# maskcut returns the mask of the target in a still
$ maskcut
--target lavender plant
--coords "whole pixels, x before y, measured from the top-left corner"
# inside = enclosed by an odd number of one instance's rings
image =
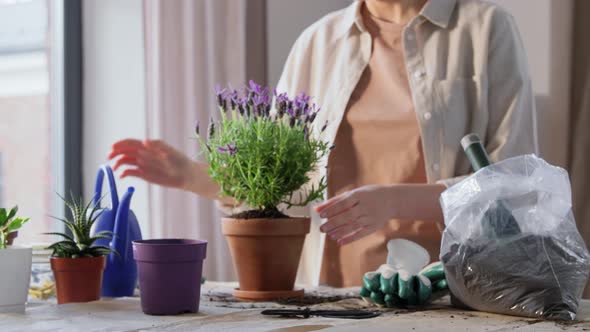
[[[329,144],[313,137],[311,128],[320,110],[316,104],[310,102],[311,98],[303,93],[291,99],[284,93],[270,92],[268,87],[262,87],[251,81],[240,92],[230,87],[226,88],[216,87],[217,100],[221,116],[218,122],[210,121],[206,139],[201,138],[197,123],[196,132],[209,165],[209,175],[220,186],[222,194],[233,198],[238,202],[242,202],[253,209],[237,217],[280,217],[284,216],[277,208],[283,203],[286,207],[303,206],[321,198],[326,187],[325,177],[305,190],[301,188],[310,181],[310,174],[317,169],[319,163],[327,154],[330,149]],[[270,107],[274,96],[274,108]]]

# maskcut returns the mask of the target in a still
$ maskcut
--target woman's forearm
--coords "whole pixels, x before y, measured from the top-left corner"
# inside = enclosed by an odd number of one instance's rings
[[[210,199],[219,201],[225,205],[233,205],[234,201],[233,198],[220,196],[220,188],[211,178],[208,173],[208,166],[206,163],[196,162],[192,162],[190,167],[192,168],[187,172],[187,176],[182,187],[183,190],[189,191],[199,195]]]
[[[386,187],[386,204],[392,208],[392,219],[419,220],[438,222],[443,222],[443,216],[439,201],[440,195],[446,188],[444,185],[436,184],[397,184]]]

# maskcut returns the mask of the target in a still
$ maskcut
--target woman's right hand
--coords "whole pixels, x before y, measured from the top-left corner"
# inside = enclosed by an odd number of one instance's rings
[[[160,140],[150,140],[124,139],[113,144],[112,149],[107,158],[112,159],[118,158],[115,163],[112,169],[116,170],[122,167],[124,168],[120,178],[131,176],[140,178],[152,183],[168,187],[190,190],[188,186],[191,182],[191,176],[197,166],[195,161],[190,160],[187,156]]]
[[[124,168],[120,178],[131,177],[137,177],[154,184],[190,191],[202,196],[219,201],[224,206],[232,206],[236,203],[231,197],[219,197],[219,186],[213,182],[208,174],[208,164],[201,162],[193,161],[184,154],[161,140],[150,140],[124,139],[113,144],[111,151],[107,158],[111,160],[116,159],[113,169]]]

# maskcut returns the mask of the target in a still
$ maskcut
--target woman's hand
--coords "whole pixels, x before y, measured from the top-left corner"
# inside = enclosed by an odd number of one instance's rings
[[[329,219],[319,229],[341,245],[355,241],[376,231],[382,227],[391,219],[422,220],[437,222],[442,221],[442,213],[439,203],[439,197],[445,187],[441,185],[423,184],[399,184],[401,185],[378,186],[374,185],[361,187],[334,197],[315,208],[322,218]]]
[[[320,213],[320,217],[329,219],[319,229],[325,233],[339,244],[343,245],[359,239],[376,231],[392,218],[392,207],[384,203],[383,197],[388,194],[388,188],[383,186],[365,186],[334,197],[316,208],[316,212]]]
[[[182,153],[160,140],[146,140],[142,141],[134,139],[127,139],[116,142],[113,146],[108,158],[113,159],[118,158],[115,163],[113,169],[116,170],[124,166],[121,178],[130,176],[140,178],[152,183],[174,188],[184,189],[189,181],[191,170],[195,167],[194,162]]]
[[[220,189],[210,178],[208,174],[208,164],[191,160],[186,155],[160,140],[146,140],[126,139],[116,142],[113,146],[108,158],[113,159],[118,158],[113,166],[114,170],[124,167],[121,178],[130,176],[140,178],[155,184],[190,191],[209,198],[220,200],[224,203],[233,203],[232,199],[228,198],[220,199],[218,195]]]

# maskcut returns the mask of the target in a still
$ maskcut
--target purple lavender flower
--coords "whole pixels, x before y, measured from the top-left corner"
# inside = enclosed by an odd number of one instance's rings
[[[265,107],[265,115],[266,117],[270,117],[271,106],[270,104],[266,104]]]
[[[279,103],[288,101],[288,97],[286,93],[281,93],[279,94],[275,88],[273,92],[273,93],[276,99],[276,102]]]
[[[261,105],[265,105],[269,103],[270,101],[270,97],[267,95],[254,95],[252,99],[253,104],[256,108],[257,107]]]
[[[313,103],[311,107],[310,113],[318,113],[321,109],[317,104]]]
[[[323,126],[322,126],[321,130],[322,134],[326,129],[328,124],[328,122],[327,120]]]
[[[315,112],[314,112],[310,114],[308,119],[308,123],[312,124],[315,120],[317,115],[317,111]]]
[[[296,96],[293,102],[296,108],[302,112],[306,112],[308,109],[308,104],[310,100],[311,97],[306,95],[303,91],[297,96]]]
[[[304,128],[304,136],[305,140],[308,140],[309,138],[309,129],[306,125]]]
[[[249,83],[249,87],[246,89],[251,93],[249,94],[262,95],[268,95],[268,87],[266,87],[263,89],[261,85],[256,84],[253,80],[250,80]]]
[[[238,90],[232,89],[228,93],[231,109],[236,109],[236,107],[240,104],[240,100],[241,101]]]
[[[208,133],[208,138],[210,139],[214,136],[215,132],[215,125],[212,117],[209,124]]]
[[[248,118],[251,117],[252,113],[251,115],[251,108],[249,104],[248,105],[248,101],[246,101],[246,102],[242,104],[245,110],[245,113]]]
[[[294,109],[291,107],[289,107],[286,109],[287,115],[288,113],[291,118],[295,118],[296,117],[296,113]]]
[[[195,126],[195,130],[197,137],[200,133],[199,124],[199,121],[197,121]]]
[[[238,151],[238,149],[234,142],[233,146],[232,144],[226,144],[226,146],[224,147],[219,147],[218,150],[219,152],[224,153],[229,153],[230,156],[234,156]]]
[[[216,98],[217,96],[217,102],[219,107],[223,107],[225,98],[226,98],[227,94],[227,89],[223,88],[222,88],[220,84],[217,84],[215,88]]]
[[[254,82],[253,80],[249,80],[249,85],[248,90],[257,94],[261,94],[262,92],[262,87]]]

